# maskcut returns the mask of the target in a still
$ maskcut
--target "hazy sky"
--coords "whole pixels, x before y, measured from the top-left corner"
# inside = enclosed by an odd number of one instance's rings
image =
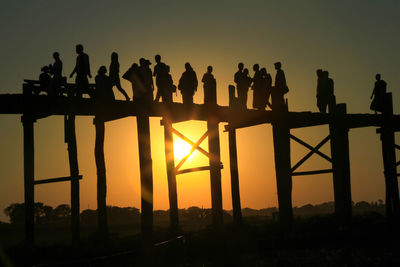
[[[348,113],[369,113],[370,96],[376,73],[381,73],[394,97],[395,112],[399,112],[400,95],[399,54],[400,1],[208,1],[81,1],[1,1],[0,3],[0,93],[21,93],[23,79],[37,79],[43,66],[52,62],[51,54],[58,50],[64,63],[64,76],[69,75],[75,63],[75,45],[81,42],[90,58],[92,74],[102,65],[109,66],[111,53],[115,51],[120,54],[121,73],[142,56],[153,60],[155,54],[161,54],[164,62],[170,65],[174,81],[178,81],[186,61],[191,63],[200,79],[209,64],[213,66],[218,88],[218,104],[228,105],[228,85],[232,83],[237,64],[240,60],[250,69],[253,63],[258,63],[274,76],[273,63],[281,60],[289,86],[289,109],[293,111],[317,111],[315,95],[316,87],[315,69],[320,68],[328,70],[335,83],[335,93],[338,103],[347,103]],[[271,126],[263,125],[238,131],[239,172],[242,207],[262,208],[277,205]],[[134,117],[106,123],[106,142],[105,146],[108,188],[107,205],[140,206],[140,190],[136,122]],[[384,180],[379,137],[372,128],[350,130],[352,196],[354,201],[384,199]],[[0,115],[0,210],[15,202],[23,202],[23,183],[22,128],[19,115]],[[54,117],[39,120],[35,125],[35,174],[37,179],[65,176],[69,175],[66,145],[63,141],[63,117]],[[81,209],[96,208],[96,174],[94,158],[94,128],[91,117],[77,118],[78,157],[82,179],[81,184]],[[155,209],[168,209],[168,196],[162,130],[157,117],[150,120],[154,177]],[[293,205],[333,201],[332,176],[327,175],[293,177]],[[201,206],[210,207],[211,200],[208,171],[177,176],[179,207]],[[36,186],[34,200],[53,205],[69,203],[69,183]],[[229,165],[227,135],[220,124],[221,140],[223,203],[224,209],[231,209]],[[329,133],[326,126],[291,131],[312,144],[316,144]],[[175,126],[194,140],[205,132],[205,122],[187,122]],[[316,157],[301,168],[302,171],[329,167],[328,163]],[[307,151],[293,143],[292,165],[296,163]],[[188,164],[203,165],[207,162],[199,153]],[[201,84],[194,102],[203,103],[203,92]],[[130,85],[123,80],[122,86],[132,95]],[[329,145],[325,145],[323,151],[329,154]],[[175,96],[174,101],[181,101],[181,96]],[[248,107],[253,99],[250,92]],[[116,91],[117,99],[123,97]],[[0,221],[6,217],[1,213]]]

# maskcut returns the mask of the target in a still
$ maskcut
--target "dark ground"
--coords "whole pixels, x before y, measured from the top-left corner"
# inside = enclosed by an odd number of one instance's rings
[[[23,227],[7,224],[0,225],[0,238],[1,242],[0,259],[4,266],[20,266],[29,265],[48,266],[400,266],[400,231],[398,225],[392,226],[386,222],[386,218],[377,213],[369,213],[355,216],[350,228],[339,228],[333,215],[316,216],[296,219],[291,233],[280,231],[278,223],[273,221],[268,217],[257,216],[245,217],[245,223],[239,228],[227,223],[222,231],[218,232],[207,226],[199,230],[198,225],[193,231],[188,221],[183,227],[184,238],[159,245],[151,251],[144,251],[137,226],[123,225],[110,227],[112,233],[109,241],[105,243],[98,239],[91,228],[83,227],[81,248],[75,250],[69,246],[70,234],[68,225],[37,225],[36,230],[37,247],[29,264],[28,255],[22,244],[23,236]],[[154,235],[154,243],[172,238],[165,229],[158,227]],[[112,254],[114,257],[98,257]],[[129,253],[115,255],[121,252]]]

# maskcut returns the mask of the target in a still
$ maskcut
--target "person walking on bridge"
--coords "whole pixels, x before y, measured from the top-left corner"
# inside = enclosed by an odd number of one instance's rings
[[[171,103],[172,101],[171,88],[168,87],[168,82],[169,76],[166,63],[161,62],[161,56],[156,54],[155,59],[156,63],[157,63],[154,68],[153,75],[156,79],[157,91],[155,102],[159,102],[160,98],[162,98],[163,103]]]
[[[61,89],[60,87],[63,82],[62,72],[63,66],[63,64],[60,58],[60,56],[58,52],[54,52],[53,54],[54,62],[51,66],[49,64],[50,72],[53,76],[52,77],[50,88],[51,86],[51,90],[55,96],[59,96],[61,93]]]
[[[189,106],[193,104],[193,97],[194,95],[197,90],[198,82],[196,73],[191,66],[190,63],[185,63],[185,71],[182,75],[179,81],[178,88],[181,92],[183,100],[183,104],[187,106]]]
[[[119,71],[120,66],[119,63],[118,58],[118,54],[115,52],[114,51],[111,55],[111,61],[109,69],[109,77],[111,80],[112,86],[116,86],[119,91],[123,94],[127,102],[128,101],[131,100],[130,99],[128,95],[124,89],[122,87],[120,82]]]
[[[89,60],[89,56],[83,52],[84,48],[83,49],[83,45],[79,44],[77,45],[76,46],[76,53],[78,54],[75,67],[69,77],[70,77],[71,79],[76,72],[76,77],[75,81],[76,87],[75,96],[81,98],[83,93],[84,92],[88,92],[89,88],[89,84],[88,77],[92,79],[90,68]]]

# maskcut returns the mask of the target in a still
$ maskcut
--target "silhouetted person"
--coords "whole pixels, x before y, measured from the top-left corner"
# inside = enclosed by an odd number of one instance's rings
[[[380,74],[376,74],[376,80],[373,91],[370,98],[373,99],[370,106],[370,109],[376,112],[383,112],[384,106],[384,100],[386,92],[387,83],[383,80],[382,81],[381,76]]]
[[[272,79],[271,75],[267,72],[266,68],[262,68],[261,70],[263,75],[265,90],[265,98],[264,109],[269,103],[270,105],[269,99],[271,94],[272,88]]]
[[[113,85],[111,78],[106,75],[107,70],[105,66],[101,66],[98,71],[98,73],[96,77],[95,76],[96,89],[94,93],[95,98],[96,100],[105,101],[110,101],[115,100],[115,97],[112,89]]]
[[[143,94],[143,101],[144,101],[148,104],[152,103],[153,99],[153,92],[154,88],[152,71],[150,68],[151,63],[150,61],[143,58],[142,58],[138,61],[140,62],[139,71],[139,77],[142,84]]]
[[[248,78],[248,69],[247,72],[247,76],[244,72],[243,67],[244,69],[244,64],[239,62],[238,66],[238,70],[235,74],[234,77],[234,82],[236,83],[236,87],[238,98],[238,103],[239,107],[244,108],[246,108],[247,102],[247,96],[249,85],[247,84]]]
[[[167,64],[166,66],[166,76],[165,87],[161,87],[164,89],[161,91],[162,101],[165,103],[172,103],[173,101],[172,93],[176,92],[176,87],[173,83],[173,81],[172,77],[169,72],[170,72],[170,68]]]
[[[265,109],[265,86],[263,77],[263,73],[260,71],[259,66],[258,64],[254,64],[253,67],[254,75],[252,80],[253,84],[252,86],[253,92],[253,108],[261,110],[261,109]]]
[[[111,80],[112,84],[112,86],[116,86],[118,90],[122,93],[127,101],[129,101],[129,97],[125,90],[122,87],[120,82],[119,71],[120,65],[119,67],[118,54],[115,52],[114,51],[111,55],[111,61],[109,71],[109,76]]]
[[[317,77],[317,91],[316,89],[317,106],[318,108],[321,113],[326,113],[326,108],[328,103],[327,94],[327,81],[324,80],[323,73],[322,69],[317,69],[316,73]]]
[[[186,63],[185,66],[185,71],[182,75],[179,81],[178,89],[181,91],[183,100],[183,104],[188,105],[194,104],[193,103],[193,98],[194,94],[197,90],[198,83],[197,76],[195,72],[191,66],[190,63]]]
[[[53,76],[52,77],[51,84],[50,86],[53,93],[58,96],[59,95],[61,94],[61,89],[60,87],[63,81],[62,73],[63,65],[58,52],[54,52],[53,54],[54,62],[52,65],[49,65],[50,71],[50,72]]]
[[[131,67],[123,74],[122,78],[127,80],[131,82],[132,90],[132,99],[134,100],[139,99],[143,96],[145,92],[145,88],[139,76],[139,66],[137,63],[133,63]]]
[[[281,107],[284,103],[284,97],[283,97],[288,91],[288,89],[284,72],[281,68],[281,63],[277,61],[274,65],[277,72],[276,71],[275,81],[275,85],[271,92],[272,105],[273,109]]]
[[[41,68],[42,73],[39,75],[39,79],[41,90],[44,91],[50,96],[52,95],[50,88],[51,81],[50,70],[49,66],[45,66]],[[38,95],[40,91],[36,90],[35,93],[36,94]]]
[[[78,97],[82,97],[83,91],[88,91],[89,89],[89,84],[88,77],[91,78],[90,66],[89,61],[89,56],[83,52],[83,45],[80,44],[76,45],[76,52],[78,55],[76,60],[76,64],[74,69],[70,75],[71,79],[76,72],[76,80],[75,78],[76,90],[75,95]]]
[[[212,69],[212,65],[207,67],[207,72],[204,74],[202,79],[204,91],[204,104],[209,105],[215,105],[217,104],[216,81],[212,73],[213,67]]]
[[[170,91],[171,88],[168,88],[168,77],[167,66],[165,63],[161,62],[161,56],[156,54],[155,59],[156,63],[157,63],[154,68],[153,76],[155,76],[156,80],[157,89],[157,93],[156,97],[155,102],[159,102],[159,98],[163,97],[163,103],[164,102],[172,102],[172,96],[171,94],[171,98],[166,101],[164,99],[166,97],[169,98]],[[164,97],[162,96],[165,95],[165,97]]]
[[[249,87],[250,87],[252,83],[252,79],[249,75],[249,71],[246,67],[243,72],[243,76],[237,86],[238,94],[238,101],[239,105],[241,108],[246,109],[247,107],[247,103]]]
[[[335,106],[334,88],[334,81],[329,76],[329,72],[327,71],[323,71],[323,76],[325,80],[326,78],[326,82],[327,90],[326,88],[327,100],[327,104],[330,112],[333,107],[334,104]]]

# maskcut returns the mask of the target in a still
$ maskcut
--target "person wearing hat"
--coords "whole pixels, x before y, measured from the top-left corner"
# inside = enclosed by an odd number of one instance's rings
[[[284,72],[281,68],[281,63],[277,61],[274,65],[277,72],[276,71],[275,81],[275,85],[271,93],[272,105],[272,109],[277,108],[278,108],[284,104],[284,100],[283,96],[288,92],[288,89]]]

